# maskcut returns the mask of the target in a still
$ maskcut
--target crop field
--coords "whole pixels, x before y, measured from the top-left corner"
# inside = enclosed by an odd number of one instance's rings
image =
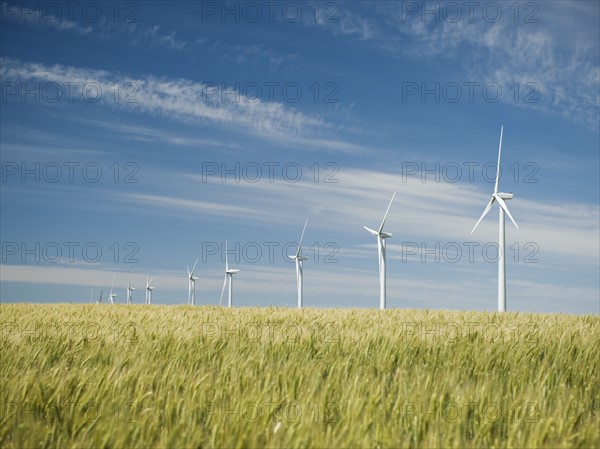
[[[18,304],[1,306],[0,448],[149,448],[153,447],[206,448],[334,448],[339,447],[372,448],[424,447],[465,448],[591,448],[600,446],[600,317],[539,314],[408,310],[243,308],[100,305],[48,305]]]

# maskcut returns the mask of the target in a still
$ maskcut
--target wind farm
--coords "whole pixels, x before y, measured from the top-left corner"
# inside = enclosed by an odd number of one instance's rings
[[[600,449],[600,152],[600,1],[459,2],[327,1],[278,2],[174,0],[170,2],[1,2],[0,20],[0,449],[126,448],[411,449]]]

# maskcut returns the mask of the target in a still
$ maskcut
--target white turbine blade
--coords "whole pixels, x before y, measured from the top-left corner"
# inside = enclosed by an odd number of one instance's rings
[[[378,236],[379,234],[378,232],[372,229],[365,226],[363,226],[364,228],[365,229],[370,233],[375,236]]]
[[[388,214],[392,203],[396,194],[396,191],[394,191],[393,195],[390,201],[385,214],[382,222],[378,232],[379,234],[383,229],[384,225]]]
[[[519,228],[517,224],[511,214],[505,202],[500,196],[496,195],[495,196],[497,200],[498,200],[499,204],[509,217],[517,229]]]
[[[500,172],[500,166],[501,152],[502,144],[503,130],[503,126],[501,126],[501,132],[500,137],[499,150],[497,168],[497,173],[496,177],[494,190],[494,194],[498,193],[498,188]]]
[[[307,219],[304,226],[299,243],[297,250],[296,256],[299,256],[301,251],[301,247],[303,239],[303,238],[308,221],[308,219]]]
[[[198,257],[195,262],[191,272],[191,275],[192,277],[195,271],[196,266],[198,261]]]
[[[227,282],[227,275],[226,273],[224,280],[224,282],[220,299],[220,301],[219,305],[222,305],[222,302],[223,296]]]
[[[495,200],[495,196],[492,196],[492,197],[486,207],[476,224],[472,230],[471,233],[472,234],[475,230],[484,217],[485,217],[490,210]]]
[[[191,273],[189,269],[189,265],[186,266],[187,269],[188,277],[191,277]]]

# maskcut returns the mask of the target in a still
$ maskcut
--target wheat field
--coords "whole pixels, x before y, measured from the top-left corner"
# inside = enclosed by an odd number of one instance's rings
[[[600,446],[599,316],[409,310],[245,308],[166,306],[1,304],[1,405],[0,448],[258,448],[399,448],[475,448],[588,448]]]

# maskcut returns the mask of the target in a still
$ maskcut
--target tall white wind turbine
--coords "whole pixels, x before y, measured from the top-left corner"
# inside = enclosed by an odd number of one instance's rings
[[[497,169],[494,191],[488,204],[477,222],[471,232],[471,235],[482,220],[488,213],[491,209],[494,202],[497,201],[499,206],[499,248],[498,271],[498,311],[502,312],[506,311],[506,283],[505,260],[505,212],[518,230],[518,226],[510,212],[505,201],[513,198],[513,194],[498,192],[498,188],[500,172],[500,163],[503,132],[503,125],[501,128],[499,149]]]
[[[114,304],[115,303],[114,298],[118,297],[117,296],[117,294],[113,292],[116,273],[113,274],[113,279],[109,296],[109,302],[110,304]]]
[[[132,273],[131,271],[129,282],[128,280],[127,292],[127,296],[126,294],[127,301],[126,301],[128,305],[132,304],[132,294],[135,289],[135,288],[131,286],[131,283]]]
[[[198,258],[197,258],[191,271],[190,273],[189,266],[187,266],[188,278],[188,305],[195,305],[195,283],[199,278],[195,276],[194,275],[195,270],[198,260]]]
[[[152,304],[152,291],[156,288],[150,285],[153,279],[149,279],[149,275],[147,273],[146,293],[146,298],[145,303],[148,304]]]
[[[303,308],[303,261],[309,259],[301,255],[301,247],[303,238],[308,221],[307,219],[304,226],[298,246],[296,254],[294,256],[288,255],[289,259],[295,260],[296,270],[297,283],[298,303],[298,308]]]
[[[239,273],[240,269],[230,269],[228,264],[228,260],[227,241],[226,242],[226,246],[225,255],[226,260],[225,275],[223,287],[220,302],[221,305],[222,301],[225,288],[228,283],[228,307],[231,308],[232,306],[232,292],[233,274]]]
[[[391,233],[383,232],[384,225],[392,203],[396,194],[396,190],[394,192],[380,226],[377,231],[364,226],[366,230],[377,238],[379,261],[380,291],[380,309],[382,310],[386,308],[386,239],[392,237]]]

